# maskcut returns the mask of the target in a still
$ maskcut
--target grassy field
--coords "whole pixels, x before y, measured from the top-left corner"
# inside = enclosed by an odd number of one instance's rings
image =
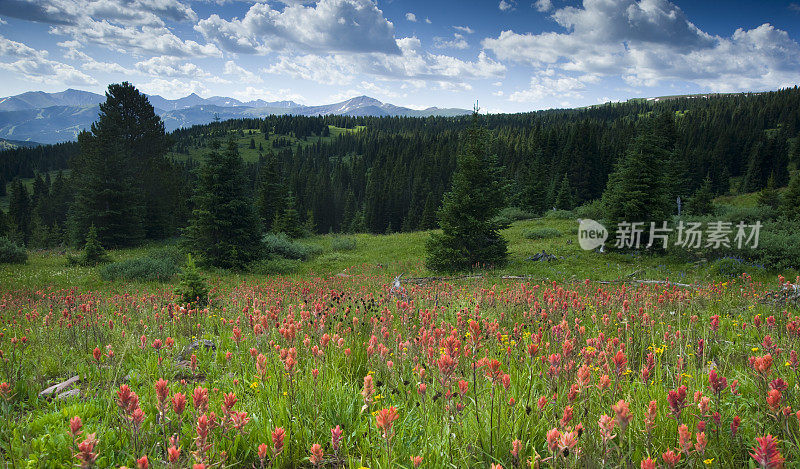
[[[99,268],[68,266],[64,252],[34,252],[26,265],[0,265],[0,413],[0,462],[9,467],[315,467],[379,468],[506,467],[758,467],[760,461],[785,459],[785,467],[798,467],[800,368],[795,351],[800,338],[797,304],[766,301],[769,292],[785,287],[777,272],[755,270],[734,278],[718,276],[713,266],[680,263],[661,257],[585,252],[578,247],[575,220],[543,219],[517,221],[503,233],[510,243],[510,264],[475,278],[431,278],[420,258],[429,232],[354,236],[355,246],[332,234],[300,240],[319,252],[285,276],[205,270],[212,298],[208,307],[183,305],[173,292],[178,278],[162,282],[102,281]],[[140,258],[165,248],[165,243],[109,252],[114,261]],[[41,390],[77,375],[78,380],[59,397],[39,396]],[[542,250],[559,257],[546,263],[526,260]],[[669,280],[693,285],[682,288],[668,283],[634,283],[634,279]],[[392,278],[403,273],[402,289],[390,291]],[[793,282],[797,272],[782,273]]]
[[[536,279],[564,282],[587,279],[607,281],[622,279],[645,279],[668,280],[678,283],[702,283],[721,279],[710,264],[683,263],[670,258],[643,253],[639,254],[599,253],[582,250],[577,242],[577,221],[541,218],[516,222],[502,234],[509,242],[510,261],[505,267],[482,273],[488,278],[499,278],[503,276],[530,276]],[[326,277],[338,274],[357,275],[379,275],[387,279],[402,274],[406,277],[423,277],[435,275],[425,268],[423,260],[424,244],[431,232],[415,232],[386,235],[358,234],[345,236],[355,240],[355,249],[342,251],[331,248],[334,241],[343,235],[321,235],[303,239],[300,244],[316,246],[321,253],[307,261],[294,263],[290,277],[305,278],[312,276]],[[0,265],[0,284],[7,287],[39,288],[43,286],[115,289],[157,287],[161,284],[129,282],[105,282],[100,279],[96,268],[67,265],[65,251],[33,251],[26,265]],[[116,261],[146,256],[150,250],[159,249],[170,242],[147,245],[140,248],[110,251],[111,258]],[[212,271],[208,272],[227,282],[233,283],[260,279],[264,276],[245,272]],[[761,281],[773,278],[777,273],[754,267],[748,274]],[[542,250],[559,258],[551,261],[533,261],[528,259]],[[525,234],[544,230],[556,235],[545,239],[528,239]],[[786,272],[788,278],[793,277],[793,272]],[[168,285],[175,285],[177,280],[173,279]]]

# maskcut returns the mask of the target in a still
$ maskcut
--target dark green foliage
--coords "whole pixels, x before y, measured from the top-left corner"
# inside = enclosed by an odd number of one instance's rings
[[[783,196],[783,200],[782,211],[785,217],[790,220],[800,220],[800,170],[795,172],[795,173],[790,182],[788,187]]]
[[[83,251],[77,260],[77,263],[84,266],[92,266],[111,261],[99,240],[97,231],[94,225],[91,225],[86,236],[86,240]]]
[[[602,199],[597,199],[593,201],[575,208],[574,213],[575,217],[580,218],[586,218],[595,220],[599,220],[603,218],[604,211],[602,201]]]
[[[504,197],[500,171],[496,157],[489,152],[489,139],[485,128],[480,125],[477,110],[473,115],[473,124],[467,131],[464,147],[458,156],[458,163],[450,192],[446,193],[438,215],[441,232],[432,234],[426,244],[426,265],[433,271],[456,271],[503,265],[507,258],[507,242],[500,234],[503,224],[494,219],[504,206]]]
[[[570,220],[575,218],[575,214],[571,211],[567,210],[550,210],[545,213],[544,218],[548,219],[563,220]]]
[[[186,246],[189,251],[199,256],[204,262],[217,267],[228,268],[242,268],[247,264],[260,256],[260,226],[252,203],[246,192],[247,183],[242,162],[235,141],[230,140],[225,151],[220,152],[218,148],[213,148],[200,170],[194,202],[195,206],[190,226],[184,232]]]
[[[321,249],[316,246],[303,244],[293,240],[283,233],[274,234],[269,233],[264,236],[262,243],[262,249],[266,256],[272,258],[283,258],[301,260],[306,260],[321,253]]]
[[[9,198],[9,206],[8,219],[10,227],[11,238],[19,244],[27,245],[29,241],[32,229],[31,222],[31,218],[32,210],[30,196],[27,187],[18,179],[11,183]]]
[[[789,159],[787,137],[783,130],[777,132],[770,132],[756,143],[750,150],[746,171],[740,186],[740,192],[754,192],[765,186],[770,177],[774,178],[774,183],[778,188],[787,184],[789,179],[788,170],[788,163]]]
[[[0,210],[0,237],[6,237],[9,231],[9,225],[8,218],[5,212],[1,209]]]
[[[201,307],[207,305],[209,300],[209,288],[204,278],[197,267],[191,255],[187,255],[187,264],[183,268],[180,274],[180,282],[174,293],[180,296],[183,303]]]
[[[779,192],[776,190],[774,182],[774,177],[772,176],[768,179],[766,187],[762,189],[759,195],[758,201],[759,205],[769,207],[772,209],[778,209],[781,204],[781,200]]]
[[[500,210],[499,217],[510,222],[514,221],[527,220],[535,218],[535,214],[534,214],[519,207],[507,207]]]
[[[6,237],[0,237],[0,264],[5,263],[25,263],[27,260],[27,253],[25,249],[15,244]]]
[[[535,240],[542,239],[546,239],[560,237],[563,233],[559,230],[554,228],[544,227],[546,228],[532,229],[528,229],[523,232],[523,238]]]
[[[303,225],[302,225],[299,214],[296,208],[295,199],[292,193],[288,193],[282,206],[276,213],[272,228],[272,232],[277,233],[283,233],[292,238],[300,238],[305,234]]]
[[[142,258],[133,259],[112,263],[102,267],[99,271],[100,276],[103,280],[112,281],[116,280],[133,281],[166,281],[173,277],[178,271],[177,265],[169,259],[163,258],[142,257]]]
[[[559,189],[554,202],[555,208],[561,210],[571,210],[575,205],[575,197],[567,174],[565,174],[560,184]]]
[[[788,269],[800,270],[800,232],[797,228],[797,222],[786,219],[766,224],[762,229],[758,247],[752,251],[748,250],[744,252],[754,262],[772,270],[780,271]]]
[[[286,196],[286,192],[282,183],[280,171],[277,165],[277,161],[272,155],[262,164],[259,176],[255,202],[257,211],[261,221],[264,231],[271,231],[273,223],[279,210],[284,206]]]
[[[429,193],[426,199],[425,206],[424,206],[419,225],[419,229],[424,230],[428,230],[433,229],[437,227],[436,215],[437,209],[436,203],[432,194]]]
[[[711,187],[711,179],[707,177],[703,184],[692,196],[686,203],[686,213],[690,215],[702,216],[703,215],[709,215],[714,213],[713,195]]]
[[[74,243],[81,243],[90,225],[96,225],[101,242],[108,246],[135,245],[145,237],[163,237],[170,233],[173,206],[177,202],[171,195],[177,186],[170,180],[171,168],[164,156],[170,144],[164,130],[164,125],[145,96],[128,83],[110,85],[106,94],[106,101],[100,105],[100,115],[89,131],[79,134],[80,153],[72,162],[77,184],[74,204],[71,211],[71,232]]]
[[[605,210],[604,218],[613,241],[619,222],[644,222],[647,227],[651,221],[659,224],[670,216],[668,196],[662,170],[669,155],[666,145],[666,140],[658,135],[651,123],[647,123],[641,129],[610,176],[602,199]],[[642,237],[642,241],[646,241],[646,233]]]

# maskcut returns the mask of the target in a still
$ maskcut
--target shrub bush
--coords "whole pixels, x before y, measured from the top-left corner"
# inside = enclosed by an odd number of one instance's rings
[[[27,260],[27,253],[25,249],[15,244],[5,237],[0,237],[0,263],[25,263]]]
[[[513,221],[526,220],[536,218],[535,214],[531,212],[525,210],[519,207],[507,207],[500,211],[499,216],[500,217]]]
[[[597,199],[587,203],[574,209],[574,213],[577,218],[585,218],[592,219],[598,221],[602,219],[604,214],[603,210],[602,199]]]
[[[336,251],[351,251],[356,249],[357,245],[356,239],[353,237],[338,236],[333,238],[331,242],[331,250]]]
[[[101,279],[109,281],[117,280],[136,281],[166,281],[175,275],[178,271],[177,265],[172,259],[166,258],[160,258],[144,257],[142,258],[132,259],[109,264],[101,268],[99,272]]]
[[[177,245],[168,245],[163,247],[153,248],[147,252],[147,257],[154,259],[169,261],[170,262],[177,266],[182,264],[185,260],[187,254]]]
[[[306,260],[321,253],[322,249],[314,245],[308,245],[293,241],[285,233],[273,234],[271,233],[264,236],[262,240],[264,251],[268,258],[273,259],[277,257],[299,260]]]
[[[792,269],[800,270],[800,232],[797,228],[797,223],[782,219],[776,222],[768,223],[761,229],[758,247],[754,251],[751,257],[754,262],[769,269],[780,270]]]
[[[744,207],[728,205],[719,206],[718,213],[718,218],[722,221],[731,222],[735,225],[741,221],[750,224],[760,221],[764,223],[775,220],[777,215],[777,211],[771,207],[767,206]]]
[[[549,227],[543,227],[545,228],[531,229],[525,230],[523,233],[523,237],[527,239],[546,239],[558,237],[562,235],[561,231],[557,229]]]
[[[576,219],[575,215],[572,211],[566,210],[550,210],[545,213],[544,218],[549,219],[556,219],[563,220]]]

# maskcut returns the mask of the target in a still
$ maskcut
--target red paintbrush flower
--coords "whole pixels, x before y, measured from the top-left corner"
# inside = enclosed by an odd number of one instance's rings
[[[781,469],[785,460],[778,450],[777,445],[777,439],[769,433],[767,436],[756,438],[758,444],[752,448],[751,456],[759,465],[761,469]]]
[[[313,465],[318,466],[323,462],[323,451],[320,445],[315,443],[311,446],[310,451],[311,455],[309,459]]]
[[[285,430],[281,427],[276,427],[271,433],[271,437],[273,445],[273,454],[277,455],[281,453],[284,445]]]
[[[667,398],[670,406],[671,412],[675,419],[679,419],[682,411],[685,406],[685,402],[687,390],[686,386],[682,385],[676,390],[670,390]]]
[[[82,424],[81,418],[78,416],[74,416],[70,421],[70,433],[73,438],[73,440],[79,436],[81,432]]]
[[[173,409],[174,412],[179,415],[184,411],[186,404],[186,396],[180,392],[176,392],[173,396],[171,400]]]
[[[392,428],[393,424],[399,417],[397,410],[393,405],[392,407],[381,409],[376,415],[376,425],[378,429],[382,431],[383,437],[388,440],[392,438]]]
[[[681,456],[681,452],[676,452],[672,450],[669,450],[661,455],[664,462],[668,467],[673,468],[680,462]]]

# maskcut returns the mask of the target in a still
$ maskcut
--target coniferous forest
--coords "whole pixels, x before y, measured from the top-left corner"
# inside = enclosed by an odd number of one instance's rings
[[[189,225],[203,198],[195,196],[206,164],[215,165],[213,155],[247,149],[253,157],[240,161],[239,194],[251,203],[262,232],[279,230],[297,236],[304,232],[390,232],[424,230],[438,226],[437,211],[451,186],[457,156],[471,122],[470,117],[403,117],[283,116],[215,122],[167,133],[144,96],[130,85],[111,85],[98,121],[74,143],[7,150],[0,154],[0,190],[7,191],[8,208],[0,221],[0,229],[15,242],[31,247],[84,244],[87,229],[94,223],[103,246],[114,247],[179,236]],[[657,154],[646,167],[664,182],[656,210],[661,216],[674,212],[677,196],[690,203],[699,192],[708,196],[752,192],[789,185],[791,167],[800,162],[800,91],[796,87],[772,92],[627,101],[584,108],[481,116],[489,152],[496,156],[505,204],[536,214],[555,209],[572,209],[601,200],[615,166],[632,146],[648,145]],[[22,184],[23,178],[33,178],[33,184]]]

